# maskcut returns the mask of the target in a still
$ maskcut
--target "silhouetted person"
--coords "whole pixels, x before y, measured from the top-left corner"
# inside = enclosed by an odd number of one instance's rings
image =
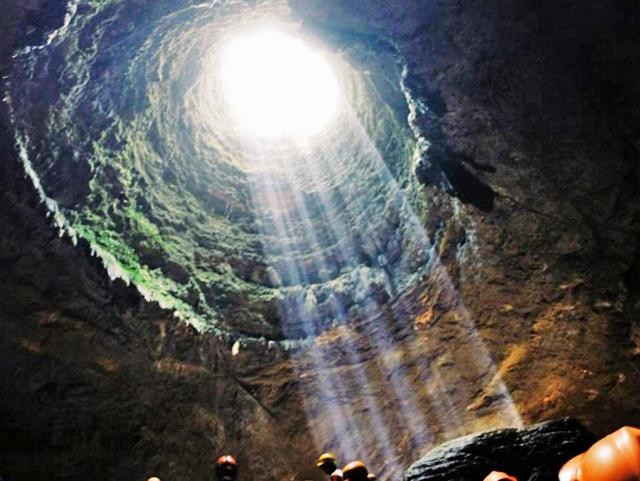
[[[318,459],[316,464],[319,469],[328,476],[329,476],[331,481],[342,481],[342,471],[337,468],[337,463],[335,454],[327,452],[320,455]]]
[[[343,469],[344,481],[368,481],[368,471],[365,464],[360,460],[349,463]]]
[[[237,477],[238,470],[238,466],[237,461],[233,456],[229,455],[223,455],[218,458],[216,462],[215,471],[217,481],[235,481]]]

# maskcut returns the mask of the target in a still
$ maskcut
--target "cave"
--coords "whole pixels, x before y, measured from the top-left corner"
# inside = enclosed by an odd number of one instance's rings
[[[456,452],[459,438],[528,444],[526,427],[549,421],[531,433],[568,430],[582,443],[626,425],[640,425],[640,38],[640,5],[628,0],[539,1],[407,0],[0,0],[0,72],[2,76],[0,174],[0,476],[4,481],[133,480],[158,476],[164,481],[212,479],[215,457],[232,452],[240,464],[240,480],[321,480],[315,461],[322,451],[335,451],[340,460],[364,459],[381,481],[473,480],[469,477],[424,477],[426,453]]]

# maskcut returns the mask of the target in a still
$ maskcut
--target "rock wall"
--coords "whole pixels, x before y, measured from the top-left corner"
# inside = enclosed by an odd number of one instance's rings
[[[502,361],[508,385],[525,419],[532,420],[570,411],[585,417],[596,429],[637,418],[637,411],[625,401],[634,396],[631,380],[637,367],[637,335],[635,282],[638,208],[637,184],[638,178],[637,60],[631,55],[638,21],[638,7],[623,1],[605,5],[599,2],[544,2],[536,4],[456,1],[435,3],[407,2],[401,8],[374,1],[353,7],[349,2],[296,2],[309,27],[333,35],[341,45],[366,32],[391,41],[407,62],[407,89],[428,108],[416,117],[417,131],[434,144],[421,162],[433,170],[453,174],[462,168],[494,193],[493,210],[483,213],[487,206],[473,196],[475,181],[454,188],[470,175],[450,179],[453,192],[468,206],[461,212],[453,210],[436,190],[429,187],[434,206],[428,207],[427,224],[439,221],[445,226],[440,242],[441,256],[457,283],[482,335],[494,356]],[[475,249],[463,256],[460,247],[471,243]],[[360,11],[372,12],[363,21]]]

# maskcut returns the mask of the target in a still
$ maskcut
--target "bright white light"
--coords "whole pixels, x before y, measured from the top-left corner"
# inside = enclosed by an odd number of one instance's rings
[[[220,62],[222,94],[236,120],[243,127],[260,136],[266,137],[289,136],[308,136],[314,134],[328,123],[336,112],[339,98],[338,82],[329,64],[319,53],[313,51],[300,40],[280,32],[269,30],[263,30],[242,35],[231,40],[224,48]]]

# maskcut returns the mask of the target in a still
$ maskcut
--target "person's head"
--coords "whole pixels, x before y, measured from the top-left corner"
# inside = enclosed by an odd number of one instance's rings
[[[361,461],[357,460],[346,465],[343,469],[344,481],[367,481],[368,471],[365,464]]]
[[[326,475],[330,476],[337,468],[336,461],[336,456],[332,453],[327,452],[320,455],[318,459],[316,464],[319,469],[323,471]]]
[[[492,471],[484,480],[485,481],[519,481],[515,477],[503,472],[496,471]]]
[[[342,470],[338,469],[336,469],[330,476],[330,481],[344,481],[343,473]]]
[[[216,462],[215,470],[217,481],[234,481],[237,476],[238,467],[237,460],[233,456],[229,455],[223,455],[218,458]]]

